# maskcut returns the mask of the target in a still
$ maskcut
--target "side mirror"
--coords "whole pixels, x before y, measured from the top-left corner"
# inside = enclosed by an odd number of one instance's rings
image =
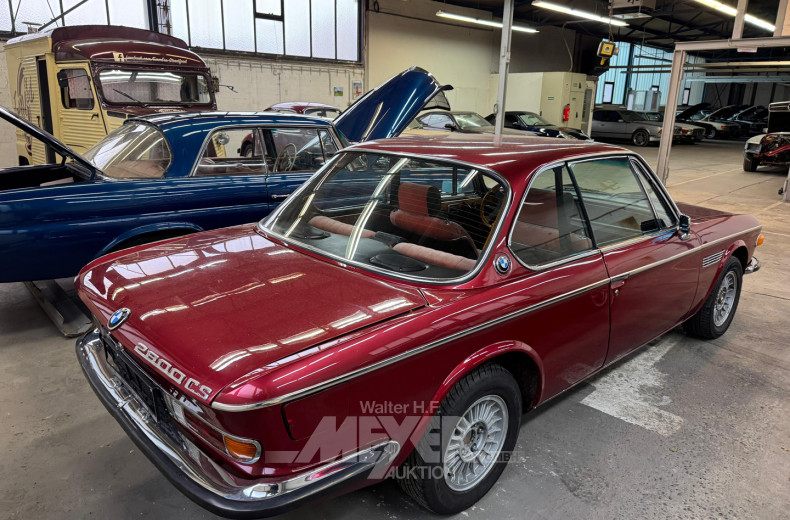
[[[64,70],[60,70],[57,74],[57,81],[60,88],[67,88],[68,86],[68,81],[67,72]]]
[[[687,239],[690,231],[690,217],[686,215],[681,214],[679,218],[679,223],[678,227],[681,239]]]
[[[455,131],[457,128],[455,124],[451,123],[448,123],[444,125],[444,127],[452,131]]]

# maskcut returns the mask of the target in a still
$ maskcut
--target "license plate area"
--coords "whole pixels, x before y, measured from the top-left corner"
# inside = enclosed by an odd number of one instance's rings
[[[161,394],[161,390],[156,387],[152,381],[128,360],[123,352],[117,352],[111,347],[105,346],[105,353],[108,360],[116,370],[119,376],[134,393],[145,406],[158,423],[167,411],[164,404],[164,399]]]

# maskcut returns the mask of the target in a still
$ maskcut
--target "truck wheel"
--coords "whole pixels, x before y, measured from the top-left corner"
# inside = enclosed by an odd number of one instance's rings
[[[705,137],[709,139],[713,139],[717,137],[717,132],[715,128],[713,127],[707,127],[705,135]]]
[[[741,291],[743,269],[739,260],[731,256],[726,263],[718,280],[701,309],[693,316],[683,324],[685,330],[692,335],[704,339],[714,339],[719,337],[728,329],[736,312]]]
[[[632,143],[636,146],[647,146],[650,141],[648,132],[642,129],[641,129],[634,132],[632,136]]]
[[[445,515],[454,514],[469,508],[487,493],[500,476],[516,443],[521,417],[521,389],[509,371],[497,364],[488,364],[476,369],[456,384],[442,402],[426,433],[398,471],[398,482],[401,488],[420,505],[435,513]],[[429,443],[429,439],[440,440],[439,444]]]
[[[744,153],[743,166],[744,171],[751,172],[756,172],[760,162],[758,158],[757,160],[752,153]]]

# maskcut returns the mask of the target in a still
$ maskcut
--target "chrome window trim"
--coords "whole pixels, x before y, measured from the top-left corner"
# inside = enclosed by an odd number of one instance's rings
[[[333,260],[343,265],[350,265],[367,271],[371,271],[399,281],[406,281],[434,286],[460,285],[474,279],[488,263],[496,242],[496,238],[500,235],[506,216],[510,210],[513,196],[513,189],[505,178],[490,168],[460,161],[427,155],[407,153],[395,151],[386,151],[354,147],[338,151],[314,176],[326,174],[322,173],[345,153],[353,153],[357,152],[415,158],[450,164],[460,165],[486,173],[495,178],[506,190],[506,198],[496,228],[490,232],[493,239],[489,240],[487,246],[478,258],[476,266],[473,270],[461,277],[450,279],[434,280],[402,274],[397,274],[392,271],[361,263],[338,256],[300,242],[293,242],[280,234],[267,228],[265,222],[276,219],[284,209],[285,204],[282,204],[266,217],[257,223],[257,229],[263,234],[274,237],[293,247],[302,248]],[[288,199],[295,199],[306,188],[313,176],[300,186]]]
[[[279,125],[275,123],[261,123],[263,124],[248,123],[237,125],[221,125],[208,130],[206,135],[197,155],[189,174],[184,178],[203,178],[196,176],[197,168],[201,159],[207,148],[211,136],[218,131],[223,130],[240,130],[249,129],[253,131],[274,128],[289,128],[297,129],[302,128],[319,130],[322,129],[333,129],[332,125],[311,125],[305,121],[305,124],[297,125]],[[265,171],[262,175],[267,176],[271,174],[266,164]],[[338,143],[335,133],[330,133],[331,137]],[[262,140],[262,147],[266,150],[265,144]],[[338,145],[338,150],[343,150],[342,146]],[[287,173],[285,172],[273,172],[276,173]],[[307,173],[305,172],[293,172],[296,173]],[[205,176],[210,178],[215,176]]]
[[[466,330],[429,343],[378,362],[355,370],[309,387],[258,402],[241,405],[230,405],[212,402],[211,407],[217,410],[231,412],[238,412],[254,410],[284,403],[310,395],[340,384],[445,344],[521,316],[605,285],[610,283],[667,263],[700,250],[732,239],[738,236],[761,229],[760,225],[695,247],[676,255],[632,270],[585,286],[559,295],[503,316],[499,317]]]

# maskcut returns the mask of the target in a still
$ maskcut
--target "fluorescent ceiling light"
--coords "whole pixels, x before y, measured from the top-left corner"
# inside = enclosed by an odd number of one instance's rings
[[[697,2],[734,17],[737,15],[737,9],[731,6],[722,3],[716,0],[694,0]],[[775,26],[772,24],[747,13],[744,18],[746,22],[772,32],[775,31]]]
[[[447,12],[440,10],[436,12],[436,16],[446,18],[492,27],[501,29],[503,26],[502,22],[498,22],[494,21],[476,18]],[[514,31],[530,33],[536,33],[539,31],[533,28],[515,25],[512,25],[512,30]]]
[[[540,7],[587,19],[617,26],[629,26],[626,22],[617,19],[599,16],[593,13],[571,8],[550,2],[540,0],[532,3],[532,6]]]

